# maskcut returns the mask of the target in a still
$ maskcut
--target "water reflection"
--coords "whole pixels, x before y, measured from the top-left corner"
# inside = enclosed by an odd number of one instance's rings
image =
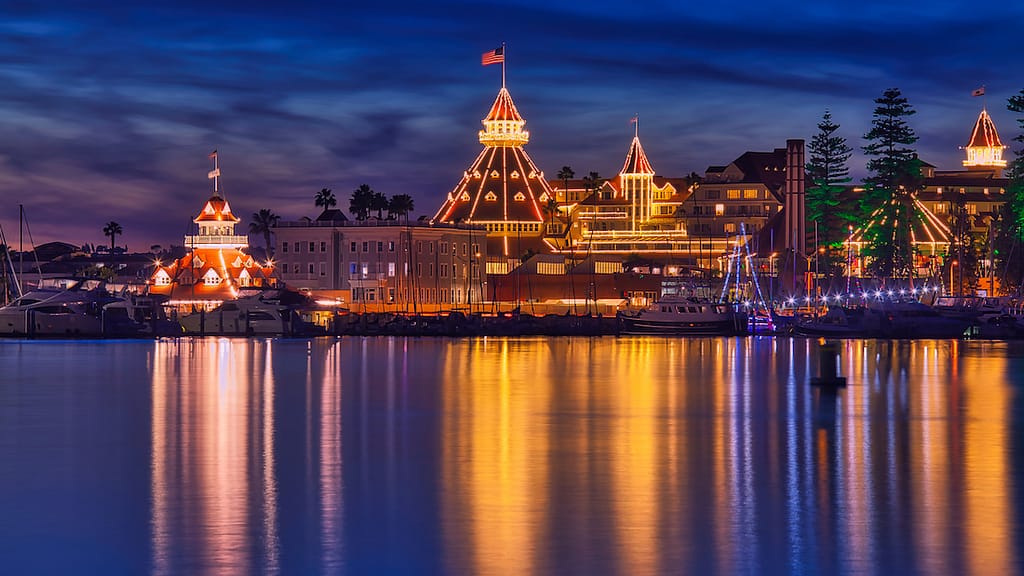
[[[8,369],[0,388],[0,510],[0,553],[16,573],[35,571],[150,572],[158,574],[442,574],[915,573],[1018,573],[1024,561],[1024,343],[849,341],[840,346],[840,369],[850,384],[845,390],[815,389],[807,383],[818,372],[818,343],[785,339],[347,339],[306,341],[209,339],[112,343],[25,343],[0,345],[0,360]],[[87,541],[64,558],[29,552],[60,542]]]

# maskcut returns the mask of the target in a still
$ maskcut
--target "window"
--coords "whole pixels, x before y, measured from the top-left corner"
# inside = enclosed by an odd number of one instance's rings
[[[216,286],[220,284],[222,280],[218,274],[212,268],[203,276],[204,284],[208,286]]]
[[[388,272],[387,270],[388,277],[394,277],[396,274],[396,264],[393,262],[388,262]]]
[[[283,242],[282,245],[282,252],[284,253],[288,253],[289,251],[289,243],[287,242]]]
[[[288,272],[288,265],[287,263],[283,263],[281,266],[281,267],[282,274],[287,274]]]
[[[727,223],[724,225],[724,229],[725,233],[735,233],[736,227],[734,223]]]
[[[706,199],[711,200],[716,200],[720,199],[720,190],[706,190]]]
[[[428,277],[434,277],[434,264],[429,262],[428,267]]]
[[[945,214],[949,211],[947,210],[948,206],[945,202],[937,202],[934,207],[934,212],[937,214]]]
[[[353,241],[353,242],[350,243],[350,252],[355,253],[357,250],[357,243]]]
[[[368,264],[366,263],[362,263],[361,266],[361,273],[363,278],[365,278],[369,275],[368,268]]]
[[[295,253],[299,253],[300,251],[300,242],[294,242],[294,251]]]
[[[378,241],[376,244],[376,250],[379,254],[379,252],[383,252],[383,243],[382,241]]]
[[[422,249],[423,245],[423,241],[417,241],[417,249],[418,253],[422,253],[423,251]]]
[[[966,211],[967,214],[972,215],[977,215],[978,211],[977,210],[977,204],[972,203],[968,203],[965,207]]]
[[[357,263],[353,262],[351,264],[350,262],[349,272],[350,276],[355,276],[357,273]]]
[[[310,274],[314,274],[315,272],[315,267],[314,263],[309,263],[308,266],[308,273]]]
[[[727,199],[739,199],[740,197],[740,191],[737,189],[729,189],[731,190],[727,190]]]
[[[326,252],[326,243],[325,241],[321,241],[320,244],[320,251],[322,252]]]
[[[171,284],[171,278],[166,271],[161,269],[157,273],[155,279],[155,284],[159,286],[165,286]]]
[[[724,204],[716,204],[715,207],[715,214],[716,216],[720,216],[724,215],[725,211],[725,209]]]
[[[320,276],[326,276],[326,263],[322,262],[320,264]]]
[[[311,253],[315,252],[316,247],[314,242],[310,241],[312,242],[309,242],[309,252]]]
[[[442,263],[440,266],[440,277],[445,279],[448,275],[448,265]]]
[[[363,241],[365,242],[362,242],[362,252],[365,253],[369,251],[369,244],[367,241]]]
[[[395,250],[395,244],[393,241],[389,241],[388,244],[388,251],[390,252],[394,252]]]
[[[440,246],[440,253],[443,254],[447,254],[448,248],[447,243],[441,241]]]
[[[747,189],[743,191],[743,197],[746,199],[757,199],[759,196],[757,189]]]
[[[434,243],[428,243],[428,249],[429,253],[433,254],[434,252]]]

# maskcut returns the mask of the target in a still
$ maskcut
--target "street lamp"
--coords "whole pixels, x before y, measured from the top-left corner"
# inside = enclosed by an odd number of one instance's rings
[[[955,295],[954,290],[954,271],[958,264],[958,260],[952,260],[950,267],[950,295]]]

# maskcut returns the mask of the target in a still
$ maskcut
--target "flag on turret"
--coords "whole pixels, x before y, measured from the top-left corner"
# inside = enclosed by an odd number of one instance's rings
[[[502,63],[504,62],[504,47],[500,47],[482,54],[481,62],[482,66],[485,66]]]

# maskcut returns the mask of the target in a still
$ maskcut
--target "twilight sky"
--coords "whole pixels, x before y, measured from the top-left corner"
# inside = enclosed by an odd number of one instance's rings
[[[869,0],[808,4],[778,1],[705,3],[658,0],[637,3],[584,1],[274,2],[195,1],[122,3],[12,0],[0,5],[0,217],[9,242],[17,247],[17,203],[25,205],[35,242],[103,243],[102,225],[113,218],[125,228],[118,242],[141,252],[153,244],[179,244],[210,191],[208,152],[219,149],[225,194],[245,225],[253,211],[267,207],[287,219],[317,215],[312,196],[322,187],[332,188],[346,212],[350,192],[362,182],[385,194],[410,193],[416,201],[416,215],[433,213],[481,148],[475,134],[500,85],[500,66],[480,67],[479,54],[507,42],[508,86],[532,134],[527,150],[548,176],[567,164],[580,175],[593,170],[610,177],[620,169],[631,135],[630,117],[639,112],[642,141],[658,174],[676,177],[728,162],[747,150],[771,150],[790,138],[810,138],[827,107],[857,152],[850,165],[856,177],[865,174],[859,148],[869,126],[874,99],[886,88],[899,87],[919,113],[912,118],[921,156],[941,169],[956,169],[983,98],[970,98],[971,90],[986,85],[988,107],[1006,144],[1019,130],[1004,101],[1024,87],[1024,68],[1015,64],[1024,4]]]

